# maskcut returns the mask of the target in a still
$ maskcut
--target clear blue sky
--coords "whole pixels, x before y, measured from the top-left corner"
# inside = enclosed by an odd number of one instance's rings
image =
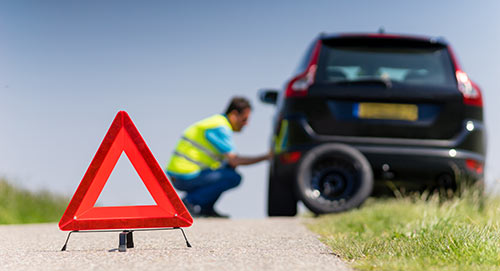
[[[116,113],[121,109],[128,112],[159,162],[164,167],[182,130],[192,122],[223,110],[231,95],[244,95],[251,99],[255,109],[248,126],[235,140],[240,154],[260,154],[268,149],[273,108],[259,103],[255,92],[262,87],[279,88],[295,68],[308,43],[320,32],[373,32],[383,25],[388,33],[403,33],[445,37],[453,46],[466,72],[482,87],[489,138],[487,178],[490,184],[500,177],[500,144],[496,139],[500,137],[500,126],[495,122],[500,116],[498,83],[500,56],[500,2],[495,0],[483,1],[278,1],[6,1],[0,1],[0,175],[31,189],[46,189],[71,196],[77,187]],[[265,215],[267,163],[239,169],[244,176],[243,184],[235,190],[224,195],[217,208],[238,217],[260,217]],[[141,204],[152,202],[127,159],[121,159],[99,202],[103,204]]]

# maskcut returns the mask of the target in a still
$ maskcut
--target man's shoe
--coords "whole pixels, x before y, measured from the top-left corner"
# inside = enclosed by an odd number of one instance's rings
[[[182,201],[184,204],[186,208],[192,217],[201,217],[202,215],[200,214],[201,210],[201,207],[198,205],[194,205],[189,202],[185,199],[182,199]]]
[[[217,212],[212,208],[213,209],[204,210],[202,209],[199,214],[200,214],[201,217],[221,218],[227,218],[231,217],[229,215],[221,214]]]

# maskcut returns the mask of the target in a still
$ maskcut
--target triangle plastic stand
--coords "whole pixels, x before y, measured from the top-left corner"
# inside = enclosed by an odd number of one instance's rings
[[[96,230],[103,229],[165,228],[170,227],[188,227],[192,225],[193,219],[178,196],[166,175],[159,165],[127,113],[121,110],[116,116],[83,178],[59,223],[59,228],[64,231]],[[157,205],[127,206],[99,207],[94,206],[117,162],[123,151],[127,156]]]

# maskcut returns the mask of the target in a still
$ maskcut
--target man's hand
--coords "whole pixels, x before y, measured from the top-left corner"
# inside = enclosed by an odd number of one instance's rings
[[[270,152],[268,153],[260,156],[250,157],[245,157],[237,155],[233,153],[226,154],[225,156],[230,166],[235,167],[236,167],[240,165],[249,165],[257,163],[271,158],[273,154],[274,153]]]

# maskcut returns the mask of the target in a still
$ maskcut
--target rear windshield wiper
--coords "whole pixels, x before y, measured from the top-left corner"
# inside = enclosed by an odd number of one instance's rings
[[[365,78],[353,80],[344,80],[335,82],[336,84],[343,85],[352,85],[381,84],[385,86],[387,88],[391,88],[392,86],[392,82],[389,78],[377,77],[371,77],[369,78]]]

